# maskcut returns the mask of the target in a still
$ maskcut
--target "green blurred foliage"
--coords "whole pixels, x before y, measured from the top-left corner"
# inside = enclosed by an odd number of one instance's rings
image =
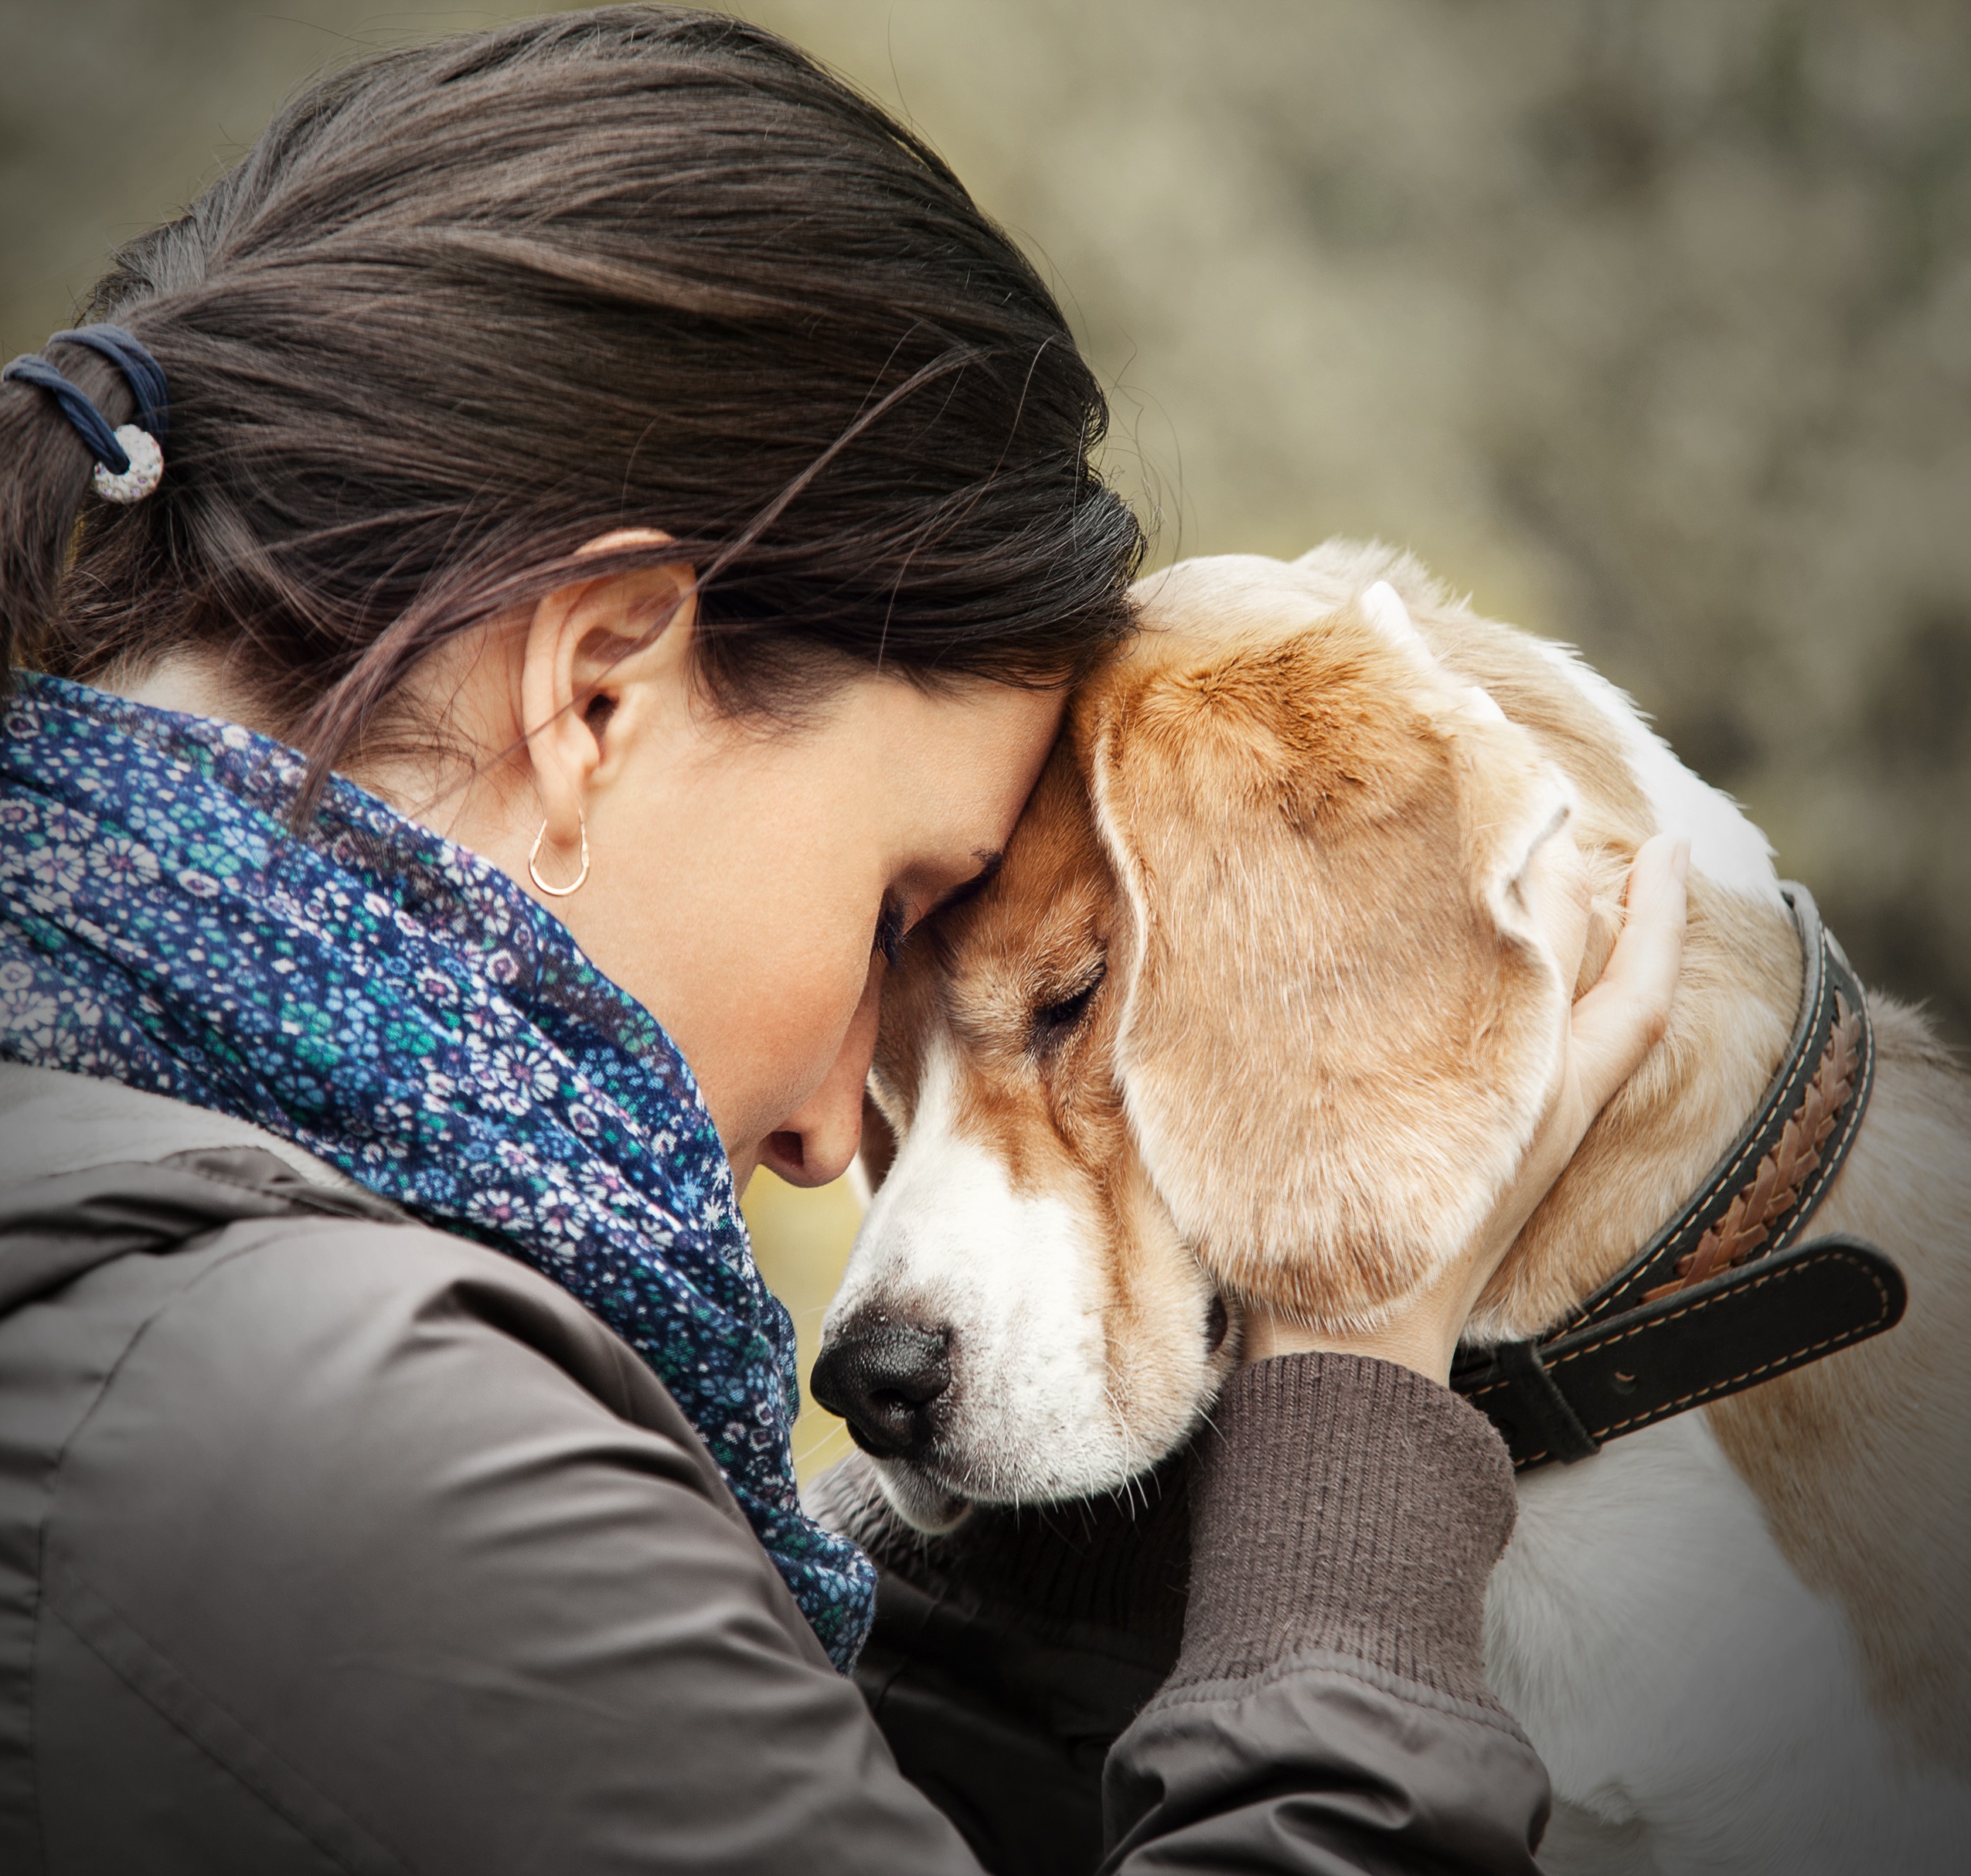
[[[863,1210],[847,1178],[818,1189],[795,1188],[763,1170],[754,1175],[744,1197],[742,1207],[763,1279],[789,1310],[796,1330],[803,1408],[793,1432],[792,1448],[797,1474],[803,1481],[849,1455],[853,1449],[845,1423],[815,1404],[806,1384],[819,1350],[821,1323],[840,1280]]]
[[[1111,468],[1157,523],[1159,553],[1299,550],[1333,531],[1411,543],[1488,610],[1569,640],[1641,700],[1687,760],[1744,799],[1874,981],[1932,1001],[1956,1037],[1971,1034],[1971,12],[1958,0],[771,0],[741,10],[789,33],[911,118],[1041,260],[1117,397]],[[0,0],[0,343],[23,350],[62,321],[113,243],[180,203],[250,138],[279,97],[323,66],[365,49],[532,9],[380,10],[359,0],[288,0],[278,13],[232,0]]]

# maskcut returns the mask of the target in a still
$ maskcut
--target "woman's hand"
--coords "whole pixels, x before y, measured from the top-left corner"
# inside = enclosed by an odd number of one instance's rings
[[[1598,1112],[1664,1031],[1674,992],[1685,933],[1689,843],[1659,835],[1639,849],[1627,880],[1625,924],[1598,979],[1575,1003],[1547,1113],[1513,1180],[1465,1252],[1429,1287],[1406,1299],[1377,1330],[1354,1335],[1323,1333],[1259,1309],[1247,1312],[1241,1352],[1247,1360],[1317,1350],[1370,1355],[1405,1365],[1441,1382],[1448,1380],[1454,1349],[1473,1306],[1522,1227],[1564,1170]],[[1527,894],[1566,978],[1577,972],[1588,934],[1587,887],[1571,838],[1528,873]]]

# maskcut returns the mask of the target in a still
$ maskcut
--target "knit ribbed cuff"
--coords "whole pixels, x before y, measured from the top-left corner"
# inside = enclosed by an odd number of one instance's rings
[[[1481,1618],[1487,1580],[1512,1531],[1516,1504],[1507,1452],[1486,1418],[1451,1391],[1401,1366],[1363,1357],[1313,1353],[1251,1364],[1229,1381],[1197,1447],[1200,1464],[1192,1485],[1192,1584],[1182,1650],[1170,1687],[1255,1675],[1308,1649],[1328,1650],[1457,1697],[1495,1705],[1484,1685]]]

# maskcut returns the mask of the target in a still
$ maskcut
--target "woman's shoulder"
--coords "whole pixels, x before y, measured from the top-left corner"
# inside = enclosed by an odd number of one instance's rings
[[[309,1183],[328,1189],[354,1190],[354,1181],[297,1146],[247,1122],[163,1095],[87,1074],[0,1060],[0,1195],[29,1182],[111,1163],[159,1160],[182,1151],[252,1146],[274,1155]]]
[[[121,1425],[116,1452],[196,1498],[189,1474],[210,1468],[243,1480],[256,1468],[290,1476],[331,1458],[372,1501],[424,1489],[420,1472],[456,1461],[458,1444],[560,1432],[577,1448],[636,1448],[636,1458],[744,1527],[714,1462],[663,1384],[614,1332],[549,1279],[497,1250],[424,1224],[283,1141],[220,1115],[83,1077],[0,1064],[0,1418],[34,1433],[76,1503],[101,1427]]]
[[[140,1844],[145,1817],[194,1815],[235,1848],[276,1813],[345,1867],[400,1867],[362,1850],[372,1836],[435,1867],[469,1840],[461,1867],[503,1867],[515,1818],[595,1833],[659,1765],[650,1831],[696,1804],[717,1827],[719,1747],[771,1683],[788,1719],[760,1748],[783,1783],[805,1762],[796,1720],[824,1706],[851,1745],[867,1734],[853,1690],[833,1671],[681,1411],[627,1344],[551,1282],[494,1250],[423,1227],[369,1197],[309,1183],[271,1154],[237,1142],[91,1165],[0,1189],[0,1735],[22,1718],[9,1702],[31,1697],[38,1763],[72,1771],[73,1825]],[[224,1768],[225,1803],[198,1794],[211,1764]]]
[[[177,1350],[175,1386],[220,1395],[238,1412],[262,1389],[334,1415],[373,1410],[435,1385],[457,1392],[511,1389],[510,1369],[539,1371],[535,1384],[567,1397],[574,1411],[597,1411],[699,1445],[659,1381],[611,1330],[554,1283],[498,1251],[423,1224],[290,1143],[243,1123],[155,1095],[79,1076],[0,1064],[0,1364],[9,1345],[46,1340],[40,1328],[12,1320],[32,1310],[60,1312],[67,1343],[100,1342],[104,1374],[127,1361],[120,1340],[150,1343],[140,1368]]]

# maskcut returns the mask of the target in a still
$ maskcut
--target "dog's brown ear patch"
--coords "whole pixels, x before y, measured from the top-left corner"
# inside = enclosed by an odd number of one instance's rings
[[[1332,1326],[1367,1326],[1399,1295],[1434,1275],[1479,1225],[1518,1163],[1544,1105],[1568,996],[1517,896],[1531,852],[1566,816],[1565,785],[1487,700],[1451,678],[1370,602],[1310,621],[1303,598],[1283,593],[1280,618],[1244,621],[1209,645],[1195,628],[1199,595],[1185,594],[1183,632],[1150,631],[1077,700],[1071,726],[1101,829],[1130,908],[1117,1069],[1150,1173],[1202,1261],[1234,1293]]]

